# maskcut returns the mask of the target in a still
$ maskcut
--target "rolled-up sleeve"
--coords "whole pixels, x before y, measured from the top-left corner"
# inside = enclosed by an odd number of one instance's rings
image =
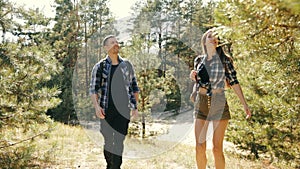
[[[101,74],[100,63],[98,63],[93,67],[91,75],[90,89],[89,90],[90,95],[94,94],[98,94],[98,92],[100,88],[101,82],[100,84],[101,78]]]
[[[134,69],[131,63],[129,62],[128,66],[129,65],[130,67],[130,73],[131,81],[129,89],[130,97],[130,102],[132,106],[133,109],[137,109],[137,100],[135,98],[134,93],[138,93],[139,91],[139,89],[136,76]]]
[[[133,66],[129,61],[128,64],[130,72],[131,81],[130,86],[131,84],[130,89],[131,87],[131,92],[135,93],[139,92],[139,90],[136,76],[135,71]]]
[[[135,76],[133,76],[132,81],[131,88],[132,86],[132,92],[135,93],[139,92],[139,90],[137,80]]]
[[[132,93],[138,93],[139,91],[139,90],[136,77],[134,76],[132,79],[131,87],[132,91]],[[130,100],[131,104],[133,104],[133,108],[136,109],[137,109],[137,102],[134,96],[135,95],[131,95]]]
[[[235,84],[238,84],[239,82],[237,78],[237,73],[232,62],[230,60],[226,60],[227,71],[225,73],[226,77],[228,80],[231,86]]]

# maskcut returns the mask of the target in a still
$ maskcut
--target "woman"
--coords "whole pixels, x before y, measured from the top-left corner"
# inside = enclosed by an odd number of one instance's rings
[[[231,117],[230,116],[229,108],[225,96],[225,85],[230,85],[238,97],[244,107],[244,110],[246,114],[246,118],[251,118],[251,113],[244,97],[243,93],[236,76],[236,72],[233,66],[232,59],[225,55],[223,49],[218,44],[218,38],[214,36],[215,32],[211,28],[202,36],[201,43],[203,51],[203,55],[198,56],[195,60],[194,70],[191,71],[190,76],[191,79],[197,82],[197,87],[198,93],[195,102],[195,128],[196,150],[196,160],[198,169],[205,169],[207,161],[206,154],[206,135],[209,122],[212,121],[213,125],[213,151],[216,169],[225,169],[225,160],[223,152],[223,141],[228,122]],[[209,76],[209,83],[203,84],[201,78],[201,73],[204,66]],[[208,95],[208,88],[210,93]]]

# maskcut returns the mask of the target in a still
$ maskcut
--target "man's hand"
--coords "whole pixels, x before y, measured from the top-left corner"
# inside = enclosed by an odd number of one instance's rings
[[[138,118],[138,109],[134,109],[136,110],[132,110],[131,113],[131,117],[134,121],[135,120]]]
[[[95,107],[95,111],[97,111],[95,113],[98,118],[103,119],[105,118],[105,114],[103,108],[102,109],[99,105]]]

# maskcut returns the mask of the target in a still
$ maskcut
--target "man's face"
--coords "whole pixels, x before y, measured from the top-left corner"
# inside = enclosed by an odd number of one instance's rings
[[[119,44],[116,38],[112,37],[113,38],[109,38],[107,41],[106,45],[104,46],[108,53],[109,54],[118,54],[119,52]]]

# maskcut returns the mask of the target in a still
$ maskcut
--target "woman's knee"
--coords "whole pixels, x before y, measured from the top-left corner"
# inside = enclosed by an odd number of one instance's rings
[[[196,152],[201,153],[205,153],[206,151],[206,143],[196,143]]]
[[[212,152],[213,150],[214,155],[223,155],[223,147],[221,146],[214,146]]]

